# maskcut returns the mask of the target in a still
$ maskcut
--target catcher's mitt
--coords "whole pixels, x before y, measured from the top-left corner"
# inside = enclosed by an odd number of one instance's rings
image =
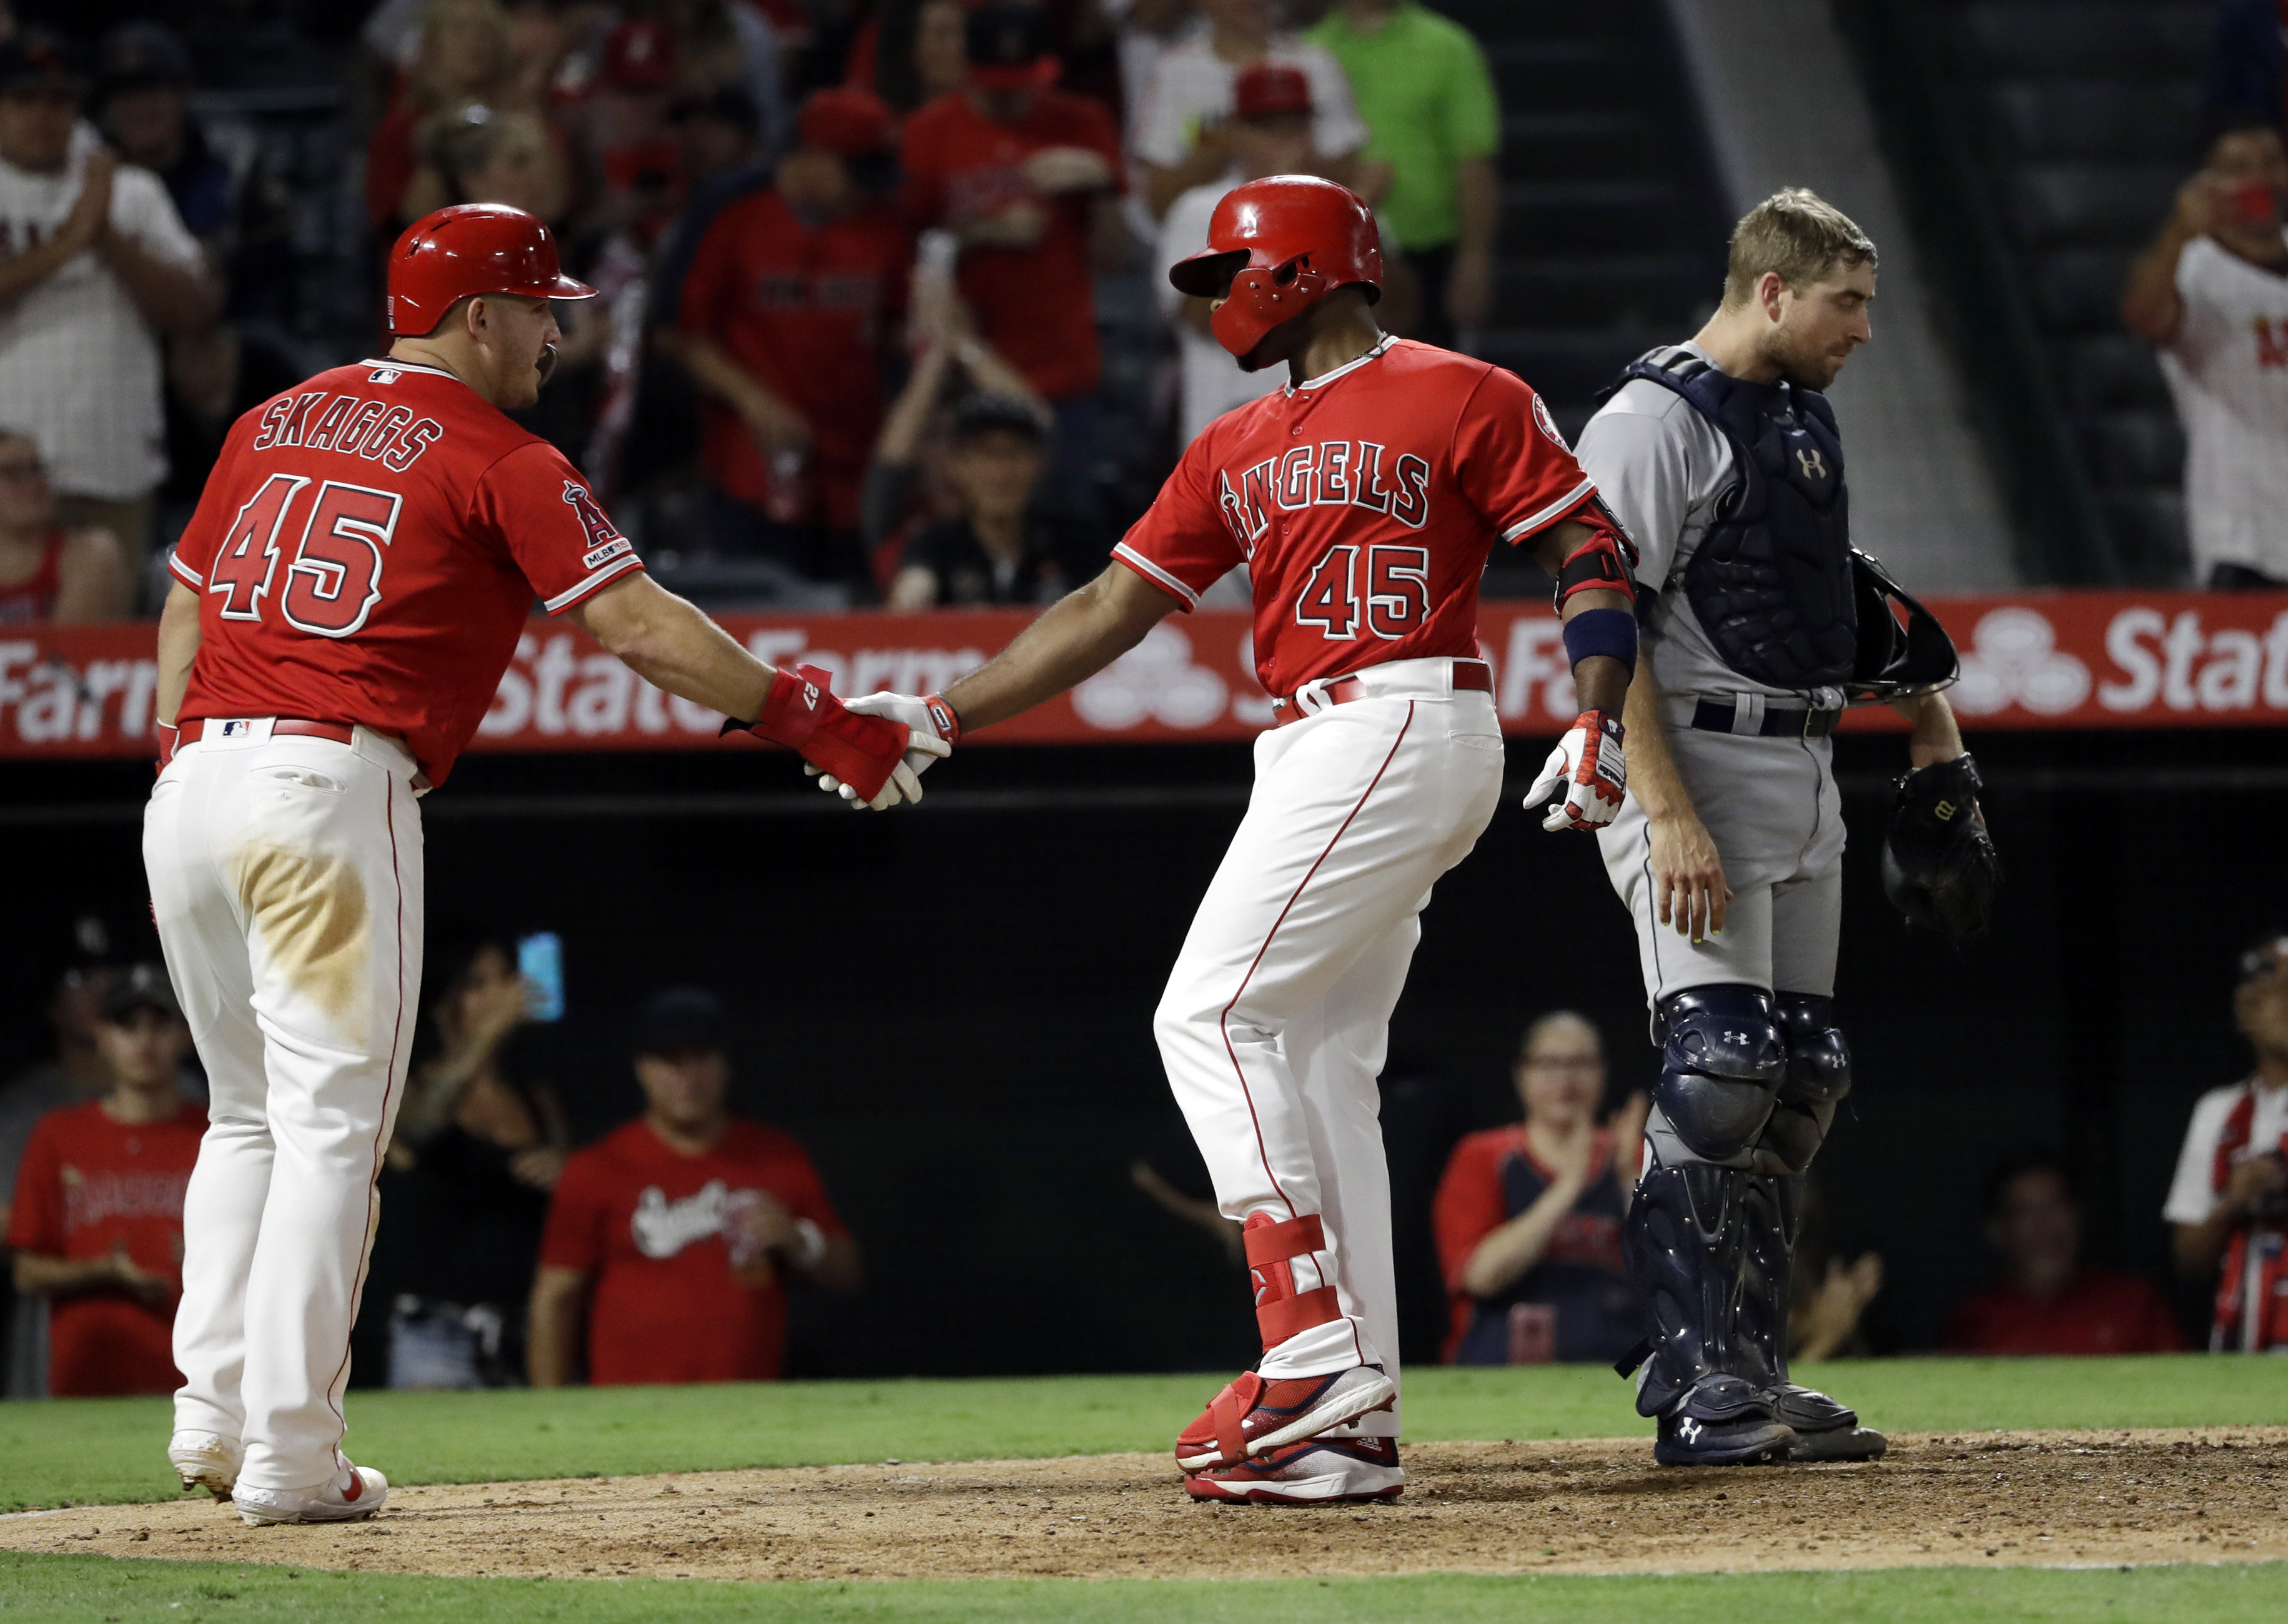
[[[1897,780],[1897,795],[1882,850],[1882,879],[1887,895],[1911,925],[1926,927],[1959,943],[1982,934],[1988,927],[1993,896],[2002,878],[1998,855],[1977,799],[1982,786],[1972,758],[1966,753],[1955,760],[1911,771]]]

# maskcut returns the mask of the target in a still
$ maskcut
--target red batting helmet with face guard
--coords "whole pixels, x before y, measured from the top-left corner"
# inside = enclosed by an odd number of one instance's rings
[[[387,326],[393,337],[429,335],[456,301],[473,295],[507,294],[556,299],[583,299],[595,296],[596,289],[561,274],[556,241],[545,224],[534,215],[503,204],[449,205],[410,225],[392,250],[387,274]]]
[[[1210,222],[1208,248],[1176,263],[1168,272],[1172,284],[1186,294],[1225,300],[1212,316],[1212,328],[1219,341],[1245,365],[1265,334],[1345,285],[1364,284],[1370,300],[1379,299],[1382,265],[1378,232],[1372,212],[1360,196],[1337,183],[1311,176],[1282,175],[1250,181],[1233,189],[1218,205]]]

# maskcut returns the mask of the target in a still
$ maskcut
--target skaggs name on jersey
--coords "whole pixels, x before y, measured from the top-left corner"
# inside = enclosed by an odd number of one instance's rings
[[[1251,559],[1254,545],[1270,527],[1272,509],[1291,511],[1320,506],[1361,507],[1391,517],[1411,529],[1421,529],[1428,518],[1427,490],[1431,471],[1427,460],[1411,453],[1399,455],[1386,474],[1386,448],[1373,442],[1341,440],[1295,446],[1243,471],[1235,487],[1229,469],[1218,471],[1218,500],[1227,522]]]
[[[252,450],[293,447],[357,455],[401,473],[446,432],[433,418],[417,417],[403,405],[322,390],[275,399],[265,409]]]

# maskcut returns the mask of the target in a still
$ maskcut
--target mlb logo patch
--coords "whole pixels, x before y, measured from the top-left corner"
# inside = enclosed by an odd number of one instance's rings
[[[234,719],[224,720],[221,724],[220,730],[221,736],[227,738],[251,735],[255,724],[250,720]]]
[[[382,368],[375,370],[369,374],[368,382],[379,385],[390,385],[399,380],[403,375],[402,370],[393,368]]]

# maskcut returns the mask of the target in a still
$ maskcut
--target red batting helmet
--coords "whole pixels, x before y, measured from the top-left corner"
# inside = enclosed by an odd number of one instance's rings
[[[1307,175],[1267,177],[1235,187],[1218,205],[1210,222],[1208,247],[1170,267],[1169,281],[1182,293],[1224,300],[1212,319],[1215,337],[1243,363],[1267,333],[1344,285],[1363,283],[1371,301],[1379,298],[1382,267],[1378,232],[1372,212],[1359,196],[1337,183]]]
[[[596,289],[561,274],[556,241],[545,224],[534,215],[504,204],[453,205],[431,213],[410,226],[393,246],[387,270],[387,325],[393,336],[425,336],[432,331],[456,301],[472,295],[503,293],[544,299],[578,299],[594,297]]]

